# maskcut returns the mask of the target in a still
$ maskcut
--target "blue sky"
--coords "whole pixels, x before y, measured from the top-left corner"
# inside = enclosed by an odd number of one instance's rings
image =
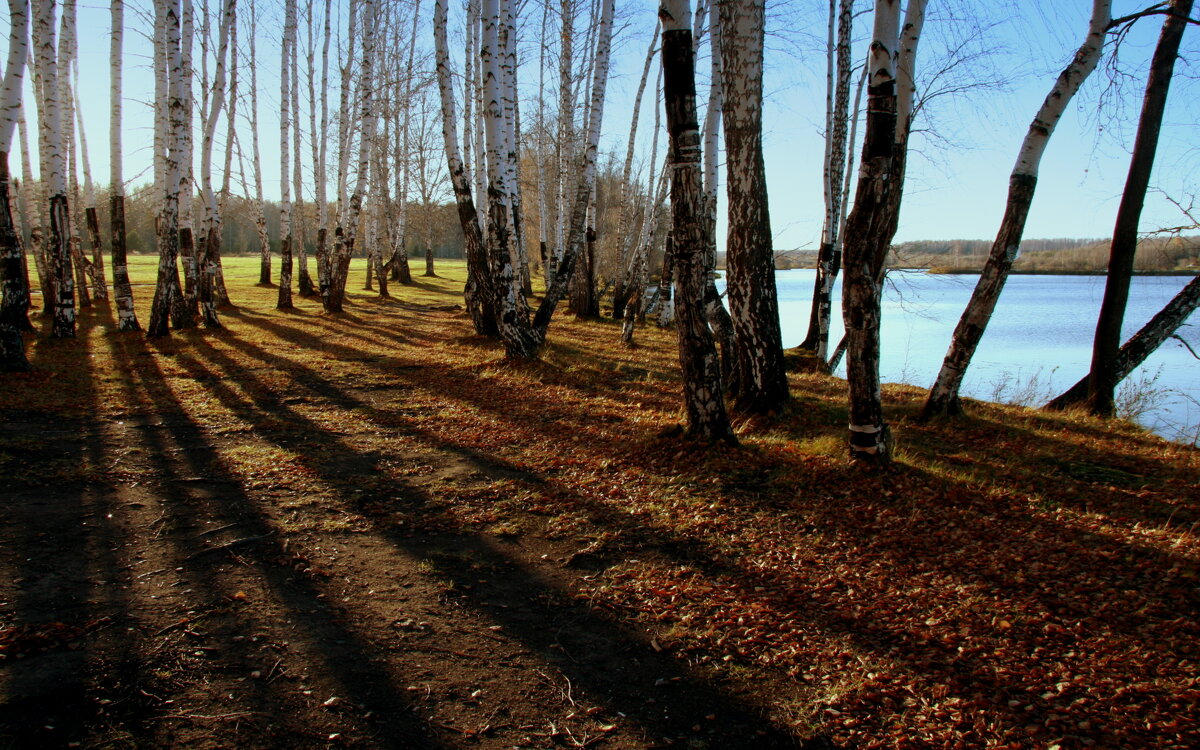
[[[1055,77],[1082,41],[1091,4],[1085,0],[1019,0],[985,5],[964,0],[932,0],[918,64],[926,72],[941,65],[948,47],[960,45],[972,55],[951,73],[956,84],[980,80],[989,84],[933,100],[917,124],[897,242],[918,239],[991,238],[999,224],[1010,170],[1024,132]],[[1147,64],[1161,24],[1159,18],[1143,19],[1125,41],[1121,51],[1122,88],[1105,92],[1112,77],[1104,68],[1096,72],[1063,118],[1043,161],[1039,186],[1026,231],[1026,237],[1102,237],[1110,235],[1127,165]],[[769,24],[764,142],[776,250],[814,248],[819,236],[822,210],[821,166],[824,107],[824,2],[773,2]],[[1191,174],[1198,172],[1196,66],[1185,59],[1200,48],[1199,29],[1189,28],[1169,105],[1153,185],[1185,200]],[[86,3],[80,6],[80,85],[94,179],[101,184],[108,180],[108,6]],[[604,147],[623,151],[637,79],[655,20],[655,4],[628,2],[619,7],[623,26],[618,38],[604,126]],[[125,82],[125,177],[148,179],[150,129],[147,18],[131,3],[127,11]],[[258,0],[263,15],[256,48],[261,56],[259,78],[263,158],[268,196],[278,195],[278,21],[278,1]],[[1150,196],[1142,228],[1184,223],[1177,210],[1158,195]],[[540,20],[540,9],[529,3],[525,43],[532,45]],[[860,16],[855,57],[864,54],[870,15]],[[704,46],[698,66],[701,107],[704,103],[708,51]],[[536,72],[522,74],[523,97],[535,94]],[[641,119],[643,151],[653,114],[647,101]],[[1135,2],[1115,0],[1115,16],[1143,7]],[[432,0],[423,0],[422,17],[431,15]],[[20,169],[15,148],[11,167]]]

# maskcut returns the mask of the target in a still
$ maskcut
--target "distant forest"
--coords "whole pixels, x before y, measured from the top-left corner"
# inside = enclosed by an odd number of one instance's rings
[[[1021,244],[1021,253],[1014,266],[1014,272],[1043,272],[1050,271],[1103,272],[1108,264],[1110,239],[1085,239],[1055,238],[1051,239],[1024,239]],[[889,266],[903,268],[925,268],[940,272],[976,272],[982,268],[992,244],[991,240],[952,239],[911,241],[892,246]],[[1200,271],[1200,236],[1146,237],[1139,241],[1135,269],[1143,272]],[[778,253],[777,268],[811,268],[816,266],[817,251],[798,250]]]

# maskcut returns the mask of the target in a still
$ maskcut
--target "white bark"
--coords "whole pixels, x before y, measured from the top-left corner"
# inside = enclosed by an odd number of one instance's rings
[[[11,152],[19,113],[21,106],[23,79],[28,53],[29,24],[30,20],[28,0],[9,0],[9,10],[10,30],[9,49],[0,92],[0,152],[6,155]]]
[[[292,94],[291,85],[292,57],[295,45],[296,25],[296,11],[295,0],[285,0],[285,14],[283,38],[280,53],[281,86],[280,91],[280,219],[281,269],[277,307],[283,309],[292,308],[291,291],[292,261],[291,247],[293,236],[291,221],[291,174],[290,133],[292,110]]]
[[[1012,264],[1017,258],[1026,220],[1034,194],[1040,162],[1049,140],[1066,108],[1084,81],[1096,68],[1102,55],[1105,37],[1111,17],[1111,0],[1094,0],[1087,36],[1071,62],[1058,77],[1030,125],[1009,178],[1009,193],[1002,222],[989,256],[971,299],[961,317],[941,368],[922,412],[925,417],[959,411],[959,391],[964,376],[997,303]]]
[[[642,101],[652,63],[654,59],[659,37],[659,29],[657,24],[647,51],[642,74],[635,97],[630,131],[617,201],[620,208],[616,238],[618,243],[618,260],[617,281],[619,285],[625,285],[628,277],[631,251],[634,243],[633,233],[629,229],[632,211],[631,188],[631,180],[636,138]],[[655,157],[651,156],[651,183],[653,182],[653,162]],[[656,145],[657,131],[654,135]],[[654,189],[652,183],[650,189]]]

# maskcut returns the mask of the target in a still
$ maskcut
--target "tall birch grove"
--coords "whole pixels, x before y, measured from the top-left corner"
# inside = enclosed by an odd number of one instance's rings
[[[28,326],[26,311],[29,294],[23,270],[21,241],[17,233],[10,202],[10,186],[9,157],[12,148],[21,101],[24,70],[28,54],[29,8],[27,0],[9,0],[10,27],[9,50],[0,87],[0,371],[8,372],[29,370],[22,333]]]
[[[787,137],[787,127],[764,119],[764,74],[773,64],[763,0],[661,0],[655,8],[617,8],[615,0],[432,0],[330,0],[302,5],[293,0],[153,0],[148,10],[111,1],[107,239],[100,234],[105,186],[90,168],[101,163],[88,73],[91,6],[72,0],[8,0],[10,25],[0,113],[0,370],[24,370],[28,310],[39,294],[51,337],[74,337],[77,311],[96,299],[86,324],[99,320],[111,293],[115,329],[139,330],[129,266],[132,253],[156,252],[158,266],[145,332],[155,338],[197,324],[222,327],[222,252],[254,254],[259,283],[282,310],[319,305],[331,325],[350,326],[364,314],[359,279],[385,299],[397,293],[390,280],[415,287],[408,259],[424,257],[424,276],[439,285],[459,270],[441,252],[448,243],[465,254],[464,322],[515,361],[541,357],[560,304],[582,319],[610,311],[629,347],[640,321],[675,328],[689,435],[712,441],[735,441],[726,404],[753,415],[783,414],[788,398],[763,131]],[[824,147],[803,179],[819,180],[815,284],[803,347],[832,368],[844,354],[847,364],[850,457],[861,466],[886,466],[894,446],[881,401],[882,296],[890,245],[899,225],[912,121],[918,105],[916,62],[929,0],[824,0],[813,55],[824,63],[824,99],[803,119],[823,122]],[[1192,0],[1153,3],[1114,21],[1112,0],[1092,0],[1086,36],[1022,135],[998,232],[921,415],[958,414],[962,382],[1020,250],[1048,143],[1081,86],[1104,61],[1105,45],[1143,18],[1164,16],[1111,249],[1110,277],[1097,330],[1092,374],[1053,402],[1060,407],[1087,398],[1092,412],[1111,413],[1114,386],[1194,311],[1199,293],[1191,284],[1123,348],[1119,339],[1140,217],[1179,43],[1194,11]],[[842,273],[843,342],[830,342],[835,280]],[[723,219],[727,295],[718,294],[718,228]],[[608,100],[612,67],[629,72],[615,109]],[[146,113],[154,117],[137,149],[124,142]],[[139,64],[150,74],[143,91],[124,91],[131,79]],[[8,155],[20,149],[22,181],[9,174]],[[102,261],[105,239],[111,248],[111,292]],[[315,286],[307,274],[308,251],[315,251]],[[619,133],[604,121],[620,110]]]

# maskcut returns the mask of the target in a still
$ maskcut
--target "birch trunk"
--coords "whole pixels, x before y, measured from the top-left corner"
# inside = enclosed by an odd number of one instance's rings
[[[305,234],[302,163],[301,158],[302,134],[300,114],[300,86],[298,56],[298,28],[297,9],[293,8],[292,31],[290,63],[291,75],[291,118],[293,127],[292,138],[292,177],[295,202],[293,237],[294,247],[298,268],[297,291],[302,298],[312,296],[315,290],[308,269],[308,259],[305,241]],[[311,21],[312,7],[308,6],[310,38],[311,40]]]
[[[417,47],[420,2],[417,0],[413,9],[411,33],[403,86],[404,112],[401,119],[400,151],[395,157],[396,191],[398,206],[396,221],[396,239],[392,263],[392,278],[402,284],[409,285],[413,284],[408,254],[408,194],[411,174],[410,131],[414,68],[414,54]]]
[[[1036,186],[1040,162],[1050,139],[1063,113],[1083,82],[1096,68],[1100,59],[1111,14],[1111,0],[1094,0],[1087,35],[1072,61],[1060,74],[1030,125],[1009,178],[1008,196],[1001,224],[972,296],[955,329],[949,349],[921,413],[923,420],[939,415],[962,413],[959,394],[963,378],[991,317],[1013,264],[1019,253],[1020,244]]]
[[[193,328],[199,319],[199,304],[198,287],[199,265],[195,242],[194,197],[195,188],[194,167],[193,113],[195,106],[193,86],[193,63],[194,13],[192,0],[182,0],[181,6],[180,65],[180,84],[183,124],[179,134],[179,150],[180,174],[178,224],[179,228],[179,252],[184,272],[184,293],[178,300],[182,303],[173,310],[172,323],[177,328]]]
[[[281,162],[280,171],[280,275],[276,309],[293,309],[292,294],[292,251],[293,233],[291,223],[290,165],[290,132],[292,108],[291,74],[296,34],[296,0],[286,0],[284,28],[281,50],[280,147]]]
[[[49,228],[46,251],[54,286],[54,314],[51,334],[57,338],[73,338],[75,334],[75,302],[73,272],[69,241],[70,223],[59,95],[59,70],[55,41],[54,0],[36,0],[33,9],[34,24],[32,32],[38,79],[40,83],[39,122],[42,167],[49,209]]]
[[[313,140],[315,173],[315,196],[318,226],[316,242],[316,250],[318,279],[316,293],[321,293],[329,288],[329,259],[328,230],[329,222],[326,189],[327,176],[326,172],[328,153],[327,141],[328,135],[328,72],[329,48],[331,33],[331,0],[325,0],[324,10],[322,46],[322,65],[320,99],[320,129],[314,128],[315,135]]]
[[[58,96],[61,108],[60,123],[67,167],[69,202],[76,207],[69,223],[69,247],[73,264],[77,305],[81,308],[87,308],[92,306],[90,291],[91,267],[82,251],[83,216],[78,209],[81,204],[78,171],[79,148],[76,144],[75,109],[74,89],[71,82],[71,74],[77,52],[77,3],[73,0],[63,0],[58,55],[59,78]]]
[[[113,0],[110,4],[112,32],[110,42],[111,87],[110,138],[110,216],[111,254],[114,294],[118,316],[118,329],[122,331],[141,330],[136,314],[127,263],[123,169],[122,106],[122,58],[124,19],[124,0]]]
[[[486,130],[488,195],[486,251],[491,276],[495,285],[496,324],[508,358],[529,359],[537,355],[538,344],[529,323],[529,315],[511,253],[512,214],[511,153],[509,146],[511,134],[505,130],[510,123],[505,117],[503,99],[504,80],[508,63],[501,27],[508,0],[483,0],[481,10],[484,29],[480,51],[480,63],[483,72],[484,124]]]
[[[213,185],[211,170],[215,137],[218,119],[225,105],[227,72],[226,61],[230,47],[230,34],[235,22],[235,0],[224,0],[219,26],[213,84],[207,95],[209,101],[202,138],[200,169],[201,187],[205,207],[198,251],[198,268],[197,291],[204,324],[208,327],[221,327],[215,290],[216,272],[216,256],[220,253],[221,211]],[[232,118],[232,111],[226,117]]]
[[[822,362],[828,357],[829,331],[832,314],[832,290],[841,266],[841,230],[845,216],[845,191],[849,183],[849,173],[846,168],[848,146],[847,133],[849,126],[849,89],[851,70],[851,49],[854,0],[830,0],[829,69],[827,80],[827,117],[824,174],[825,214],[821,242],[818,253],[817,274],[808,331],[801,347],[813,351]],[[836,46],[834,42],[835,17],[837,30]],[[849,146],[854,143],[851,135]]]
[[[42,317],[53,317],[56,295],[53,284],[53,278],[46,251],[42,209],[45,183],[33,180],[32,161],[29,151],[29,142],[23,104],[18,111],[18,129],[22,155],[22,172],[24,189],[19,194],[21,203],[27,204],[27,210],[22,211],[22,215],[29,220],[29,250],[34,259],[39,281],[39,286],[42,296]],[[35,99],[39,96],[40,86],[37,76],[35,63],[32,67],[33,88]]]
[[[254,0],[250,0],[250,38],[252,42],[249,46],[248,57],[250,77],[250,120],[252,147],[252,160],[255,184],[255,199],[257,206],[255,222],[259,244],[260,260],[259,285],[272,286],[270,246],[266,223],[263,187],[263,176],[260,157],[256,44],[252,43],[257,39],[257,13]]]
[[[736,442],[726,413],[717,354],[703,309],[707,281],[704,262],[705,240],[701,222],[701,146],[695,99],[694,55],[691,11],[688,0],[662,0],[658,14],[662,24],[665,109],[670,141],[672,178],[671,187],[673,262],[676,274],[676,314],[678,318],[679,347],[689,434],[709,440]]]
[[[371,150],[375,140],[376,116],[374,100],[376,83],[374,78],[377,6],[374,0],[360,0],[363,7],[362,37],[362,55],[359,73],[357,98],[362,128],[359,138],[356,181],[342,227],[341,248],[334,271],[331,293],[327,301],[326,312],[341,312],[343,305],[350,261],[354,252],[363,199],[369,175]]]
[[[614,9],[614,0],[602,0],[600,21],[597,31],[597,41],[592,70],[587,125],[580,162],[575,171],[577,178],[574,202],[564,254],[533,320],[533,325],[540,346],[558,303],[565,292],[577,259],[582,250],[586,233],[586,210],[596,183],[596,165],[608,77]],[[694,85],[693,81],[693,105],[694,109]]]
[[[1115,408],[1115,392],[1119,379],[1119,351],[1124,314],[1127,304],[1137,245],[1139,223],[1152,171],[1168,93],[1183,34],[1193,7],[1193,0],[1171,0],[1151,64],[1126,182],[1117,214],[1110,251],[1106,284],[1096,328],[1088,385],[1088,411],[1094,415],[1108,417],[1113,415]]]
[[[224,211],[231,193],[233,151],[237,138],[238,66],[238,16],[235,8],[229,19],[229,53],[228,57],[229,77],[229,85],[226,109],[226,138],[223,160],[223,176],[221,189],[217,199],[213,231],[209,236],[210,243],[208,249],[211,266],[213,293],[218,307],[230,307],[231,304],[224,280],[222,254]],[[243,187],[245,182],[243,169]]]
[[[81,104],[77,97],[78,85],[78,60],[73,58],[72,67],[75,83],[73,90],[76,95],[74,102],[74,109],[79,140],[79,154],[84,180],[83,199],[84,223],[91,252],[90,259],[85,256],[87,276],[91,284],[91,293],[94,298],[100,300],[108,300],[107,283],[104,272],[103,252],[95,194],[90,168],[90,163]]]
[[[885,465],[890,462],[892,444],[890,430],[883,419],[879,373],[880,299],[883,265],[890,241],[888,208],[893,199],[897,126],[897,92],[896,73],[900,31],[900,0],[876,0],[873,36],[869,61],[868,113],[860,176],[853,209],[847,221],[845,247],[845,276],[843,290],[843,314],[847,336],[847,377],[850,389],[850,459],[866,464]]]
[[[567,210],[568,178],[573,151],[575,105],[572,89],[572,67],[575,11],[574,0],[560,0],[559,16],[560,24],[558,131],[557,140],[558,162],[557,191],[555,209],[554,235],[546,270],[546,283],[548,288],[552,283],[562,258]]]
[[[1200,305],[1200,275],[1192,279],[1179,293],[1119,349],[1114,366],[1115,379],[1119,383],[1139,366],[1184,324]],[[1047,403],[1045,408],[1051,410],[1062,410],[1069,407],[1086,403],[1088,399],[1089,376],[1085,375],[1064,393]]]
[[[716,236],[718,199],[720,133],[724,103],[724,93],[721,24],[717,8],[711,3],[702,3],[694,24],[695,48],[699,48],[700,29],[707,27],[711,50],[710,61],[710,85],[703,132],[704,154],[704,169],[702,211],[705,240],[705,313],[720,349],[722,382],[727,394],[738,394],[738,368],[735,329],[732,319],[715,285],[717,242]]]
[[[723,0],[719,3],[724,85],[729,92],[723,114],[727,146],[728,212],[727,269],[729,304],[735,340],[737,364],[737,405],[751,413],[768,413],[780,409],[789,399],[782,349],[764,161],[762,150],[762,80],[765,2],[738,2]]]
[[[156,13],[161,14],[163,32],[159,41],[163,45],[168,75],[168,128],[163,172],[165,193],[161,209],[159,239],[160,243],[158,276],[147,333],[151,337],[168,336],[172,308],[182,295],[177,272],[180,236],[179,227],[179,212],[182,177],[181,159],[185,125],[182,72],[180,9],[179,0],[156,0]]]
[[[437,76],[442,109],[443,143],[460,222],[464,234],[468,273],[464,294],[465,304],[477,335],[498,336],[492,279],[488,273],[483,237],[467,171],[462,159],[457,130],[457,119],[447,38],[447,0],[435,0],[434,13],[434,35]]]
[[[26,314],[29,293],[20,239],[17,233],[10,202],[10,179],[8,159],[14,139],[16,122],[21,103],[24,71],[28,54],[29,16],[28,0],[9,0],[10,41],[0,94],[0,372],[28,371],[30,367],[26,357],[22,332],[29,326]]]

